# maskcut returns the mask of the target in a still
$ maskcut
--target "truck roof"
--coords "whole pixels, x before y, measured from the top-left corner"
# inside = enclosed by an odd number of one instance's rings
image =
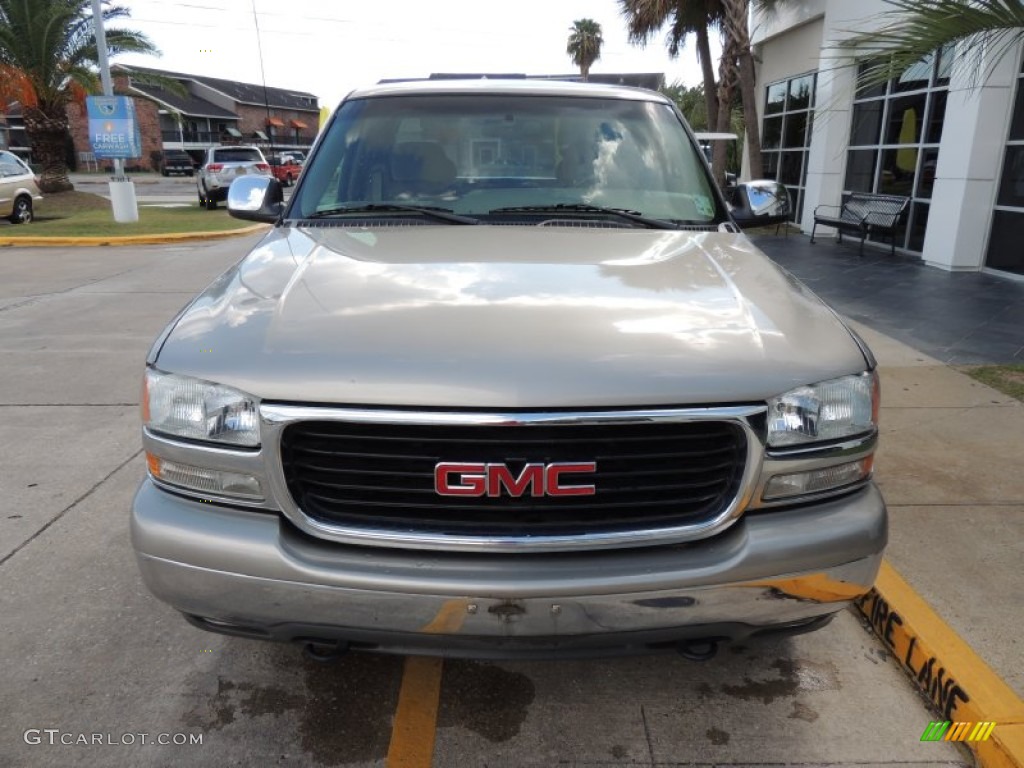
[[[423,80],[383,83],[358,89],[350,93],[345,99],[378,97],[383,96],[441,94],[488,94],[561,96],[622,99],[671,103],[666,97],[657,92],[646,89],[626,86],[549,80],[479,78],[462,80],[451,79],[437,80]]]

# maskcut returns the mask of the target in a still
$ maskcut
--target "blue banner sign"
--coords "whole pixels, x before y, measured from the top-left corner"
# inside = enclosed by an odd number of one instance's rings
[[[90,96],[86,98],[87,106],[89,138],[94,155],[98,159],[118,159],[139,158],[142,154],[141,140],[133,101],[130,97],[118,96]]]

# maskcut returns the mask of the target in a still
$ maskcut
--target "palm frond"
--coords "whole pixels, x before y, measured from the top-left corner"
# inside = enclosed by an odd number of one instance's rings
[[[635,45],[646,46],[654,36],[667,26],[666,46],[671,57],[676,57],[683,48],[687,36],[700,28],[709,29],[719,29],[723,12],[721,4],[718,0],[620,0],[620,13],[626,21],[629,42]]]
[[[864,89],[879,85],[904,74],[941,51],[943,55],[951,55],[955,47],[953,69],[966,74],[967,86],[974,87],[986,80],[998,62],[1024,40],[1024,2],[1012,0],[886,0],[891,9],[883,15],[883,24],[875,31],[850,30],[848,38],[826,47],[832,58],[846,62],[837,62],[839,66],[850,65],[850,56],[859,61],[858,88]]]

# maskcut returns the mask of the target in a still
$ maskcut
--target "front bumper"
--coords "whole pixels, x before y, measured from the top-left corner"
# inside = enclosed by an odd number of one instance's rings
[[[625,652],[693,639],[738,640],[760,633],[811,626],[870,590],[887,540],[887,511],[873,484],[838,499],[793,509],[750,513],[720,535],[687,544],[601,551],[525,554],[434,552],[359,547],[313,539],[274,513],[233,509],[179,497],[158,489],[147,479],[142,483],[133,503],[132,537],[142,575],[151,592],[209,630],[282,641],[344,642],[370,650],[490,657]]]

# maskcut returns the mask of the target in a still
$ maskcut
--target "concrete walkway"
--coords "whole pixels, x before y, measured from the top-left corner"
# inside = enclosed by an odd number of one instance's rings
[[[845,316],[869,326],[947,364],[1024,363],[1024,278],[976,272],[952,273],[928,266],[917,259],[890,256],[888,251],[867,250],[861,258],[855,245],[836,245],[828,237],[819,237],[813,246],[805,235],[783,237],[757,236],[757,245]]]
[[[860,260],[854,249],[823,242],[811,247],[804,236],[784,238],[757,237],[758,245],[851,320],[878,357],[882,381],[881,438],[875,473],[892,515],[888,561],[951,628],[986,662],[1011,689],[994,696],[1000,733],[1015,738],[1020,760],[1024,761],[1024,668],[1024,494],[1024,404],[971,379],[948,363],[1024,362],[1024,283],[985,274],[950,274],[910,261],[869,254]],[[987,695],[979,689],[982,672],[963,664],[965,653],[955,652],[936,659],[949,673],[961,669],[956,683],[980,699]],[[905,666],[941,711],[942,686],[930,685],[920,657]],[[948,720],[970,720],[965,707],[956,700]],[[903,605],[887,605],[888,611],[903,611]]]

